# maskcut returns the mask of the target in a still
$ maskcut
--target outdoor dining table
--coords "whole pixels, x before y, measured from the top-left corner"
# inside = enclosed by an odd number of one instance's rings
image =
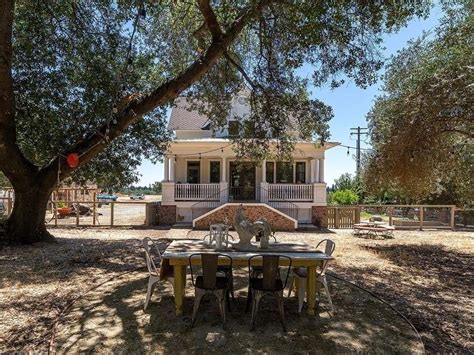
[[[189,255],[196,253],[221,253],[232,257],[233,266],[248,266],[248,261],[252,256],[261,254],[289,256],[292,260],[292,267],[307,267],[307,311],[308,315],[315,315],[315,308],[317,288],[316,275],[316,268],[321,265],[324,260],[331,260],[333,258],[316,249],[305,243],[300,242],[286,243],[275,242],[270,244],[269,248],[265,249],[260,249],[259,244],[255,243],[251,251],[242,251],[229,247],[217,250],[203,240],[175,240],[168,247],[162,256],[162,263],[161,272],[165,272],[166,268],[174,268],[174,294],[176,315],[181,316],[183,312],[182,308],[186,281],[186,270],[189,263]],[[191,263],[199,265],[202,258],[193,258]],[[288,266],[288,260],[280,259],[280,266]],[[222,259],[222,264],[226,261]]]

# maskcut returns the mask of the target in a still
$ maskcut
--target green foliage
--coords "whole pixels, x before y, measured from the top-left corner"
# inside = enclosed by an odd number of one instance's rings
[[[339,190],[335,191],[330,194],[330,203],[334,205],[350,205],[357,204],[359,197],[354,191],[345,189],[347,190]]]
[[[135,194],[152,195],[161,194],[161,182],[156,182],[147,186],[130,186],[126,188],[117,190],[120,193],[128,195]]]
[[[333,190],[351,190],[355,192],[359,192],[361,190],[361,186],[359,181],[358,180],[354,175],[354,177],[349,173],[345,173],[340,176],[340,177],[335,179],[334,181],[334,185],[332,187]]]
[[[445,16],[433,35],[426,35],[411,43],[392,58],[384,78],[384,92],[376,101],[368,116],[371,138],[374,151],[365,155],[364,184],[372,194],[379,194],[388,191],[398,191],[400,196],[408,196],[413,202],[432,201],[448,203],[470,204],[474,199],[474,120],[472,100],[474,96],[473,74],[474,46],[472,35],[474,28],[473,2],[462,2],[445,4]]]
[[[44,167],[60,154],[67,152],[78,143],[85,142],[104,125],[114,128],[114,108],[120,109],[124,99],[132,98],[140,105],[159,89],[166,90],[169,81],[200,62],[214,42],[207,19],[197,4],[178,1],[159,1],[147,6],[147,19],[131,37],[138,4],[132,1],[55,1],[41,2],[18,0],[15,7],[12,69],[16,102],[17,143],[26,158],[39,167]],[[295,140],[289,127],[297,128],[303,137],[325,140],[329,137],[328,122],[333,115],[331,108],[317,100],[310,100],[307,91],[310,79],[300,77],[297,72],[306,63],[314,68],[312,84],[319,86],[329,81],[335,88],[348,78],[363,88],[375,82],[376,72],[382,65],[379,49],[382,34],[396,30],[412,17],[426,15],[430,4],[423,2],[388,2],[378,3],[345,1],[331,2],[298,1],[294,0],[257,5],[253,2],[232,1],[210,2],[220,29],[226,32],[245,14],[249,14],[246,26],[237,31],[235,38],[227,48],[227,55],[218,57],[204,74],[191,78],[186,84],[183,94],[195,99],[196,105],[209,116],[214,127],[222,127],[229,112],[230,99],[246,87],[250,90],[251,115],[243,119],[250,120],[254,129],[242,131],[235,139],[240,155],[259,160],[271,153],[272,139],[276,139],[277,155],[288,156]],[[105,136],[103,144],[108,146],[92,162],[76,170],[71,177],[74,181],[96,180],[99,184],[111,188],[130,184],[137,181],[136,169],[142,157],[160,160],[170,137],[165,128],[165,111],[176,92],[169,92],[169,100],[143,105],[145,114],[128,127],[110,145]]]
[[[11,185],[9,181],[4,174],[0,171],[0,187],[10,187]]]

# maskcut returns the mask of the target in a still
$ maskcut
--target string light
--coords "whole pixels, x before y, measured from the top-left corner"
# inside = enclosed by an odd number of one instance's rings
[[[350,151],[348,146],[347,151],[347,155],[350,155]]]

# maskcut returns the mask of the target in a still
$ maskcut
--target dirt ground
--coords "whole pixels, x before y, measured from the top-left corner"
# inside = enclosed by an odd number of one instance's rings
[[[140,241],[145,235],[157,239],[162,250],[174,238],[201,238],[204,233],[183,229],[161,230],[102,229],[52,229],[59,243],[27,246],[0,246],[0,352],[25,351],[48,351],[53,329],[57,329],[52,349],[58,352],[113,351],[218,352],[337,352],[358,351],[415,353],[423,350],[415,332],[391,309],[367,293],[335,278],[329,278],[331,292],[337,313],[331,318],[323,295],[315,318],[297,314],[297,302],[294,297],[284,300],[289,333],[283,334],[271,297],[260,308],[256,331],[248,332],[249,314],[244,312],[246,296],[246,275],[244,270],[236,272],[237,296],[233,311],[228,315],[228,331],[222,330],[216,304],[212,299],[203,303],[196,328],[189,327],[194,292],[189,284],[182,318],[175,318],[171,288],[165,284],[157,289],[147,312],[142,310],[147,278]],[[329,269],[332,273],[366,288],[386,300],[405,315],[417,327],[428,353],[443,352],[467,353],[473,351],[474,317],[472,290],[474,245],[472,232],[429,231],[396,231],[394,240],[366,240],[353,237],[348,230],[326,233],[278,233],[278,240],[315,242],[329,237],[336,242],[335,261]]]

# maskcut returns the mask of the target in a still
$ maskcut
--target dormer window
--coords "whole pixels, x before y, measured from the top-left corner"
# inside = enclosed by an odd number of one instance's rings
[[[240,124],[240,122],[235,120],[231,120],[228,124],[228,134],[231,138],[232,137],[238,136],[239,132]]]

